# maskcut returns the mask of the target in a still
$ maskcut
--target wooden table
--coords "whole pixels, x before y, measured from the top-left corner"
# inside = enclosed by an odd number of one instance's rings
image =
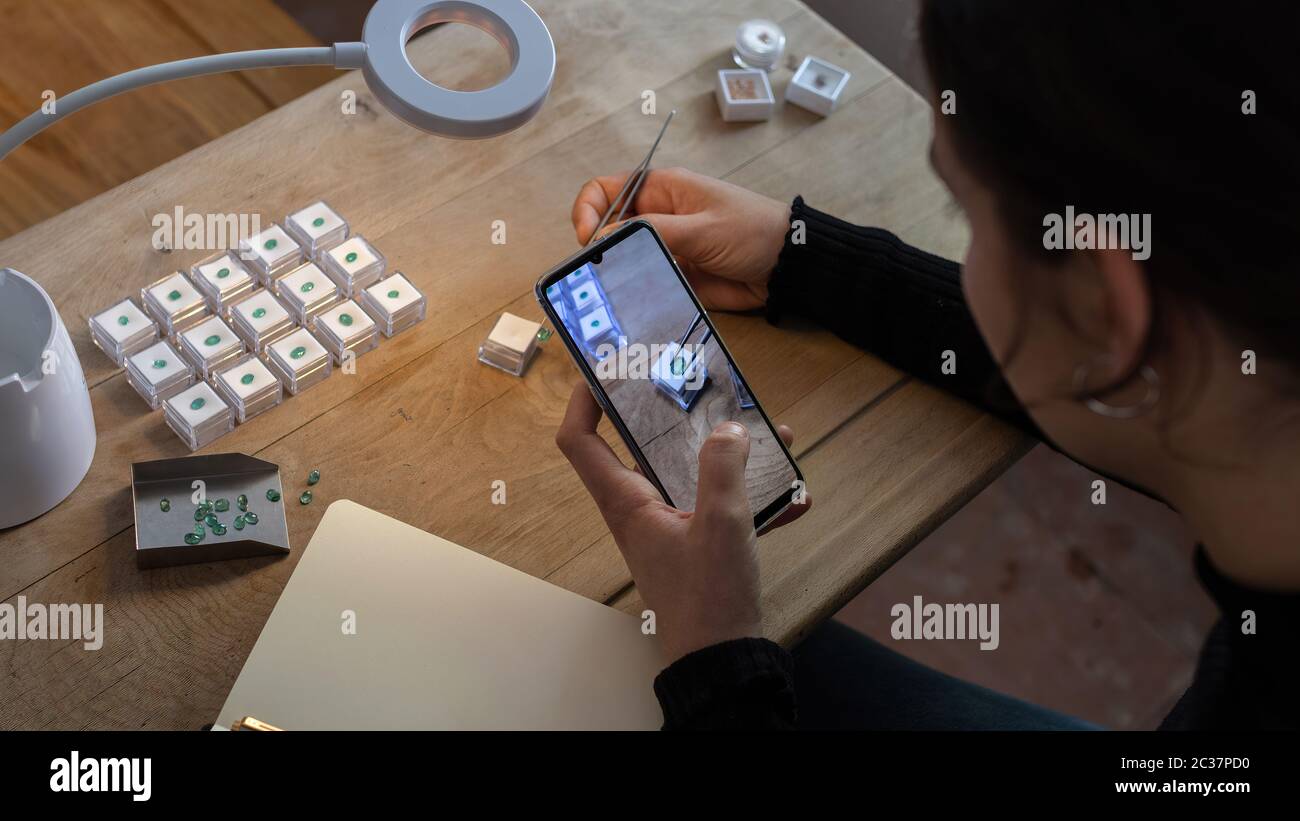
[[[520,380],[476,363],[475,350],[503,309],[540,319],[530,288],[540,272],[575,249],[568,217],[572,197],[585,178],[635,164],[670,107],[680,110],[656,162],[684,165],[784,199],[802,193],[811,203],[854,221],[884,225],[936,253],[959,255],[967,234],[926,162],[928,104],[830,26],[793,0],[737,0],[726,7],[683,0],[650,4],[601,0],[537,0],[536,7],[552,30],[559,56],[554,92],[541,114],[523,130],[489,142],[455,142],[417,133],[386,114],[355,73],[347,75],[222,138],[1,243],[0,263],[26,271],[48,288],[73,336],[89,381],[100,439],[91,472],[68,500],[39,519],[0,534],[0,595],[8,601],[105,603],[105,642],[95,653],[72,641],[0,641],[0,727],[193,728],[213,719],[327,504],[348,497],[596,600],[637,612],[638,594],[601,518],[552,440],[577,372],[553,340]],[[429,296],[428,319],[359,360],[356,375],[339,374],[208,446],[206,452],[241,451],[278,463],[290,492],[316,467],[323,473],[311,506],[288,505],[292,555],[143,571],[136,569],[128,474],[133,461],[184,455],[186,449],[88,340],[86,317],[140,286],[205,254],[152,250],[150,216],[182,206],[191,213],[259,211],[269,220],[324,196]],[[811,515],[761,541],[767,634],[789,644],[830,615],[1025,451],[1025,438],[970,407],[916,382],[816,327],[773,328],[758,317],[719,315],[716,322],[771,416],[797,430],[796,451],[817,504]],[[853,72],[841,109],[826,121],[790,106],[762,125],[723,124],[712,96],[715,71],[727,65],[734,26],[749,16],[780,20],[796,53],[814,53]],[[449,26],[413,43],[413,59],[442,82],[470,82],[498,63]],[[507,505],[492,505],[492,482],[507,481]],[[339,101],[346,90],[357,93],[357,113],[344,114]],[[646,89],[656,93],[656,116],[641,113]],[[491,242],[495,219],[507,224],[507,243]],[[789,77],[788,68],[774,76],[779,94]]]

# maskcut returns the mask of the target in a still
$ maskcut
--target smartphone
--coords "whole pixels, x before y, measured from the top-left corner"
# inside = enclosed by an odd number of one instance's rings
[[[686,512],[695,509],[699,447],[717,425],[730,419],[746,426],[752,443],[746,470],[746,487],[756,529],[763,528],[803,494],[804,482],[802,474],[659,235],[647,221],[633,219],[540,277],[535,288],[537,299],[645,476],[654,484],[668,504]]]

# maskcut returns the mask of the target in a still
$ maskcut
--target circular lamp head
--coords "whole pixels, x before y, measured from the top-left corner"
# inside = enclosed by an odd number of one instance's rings
[[[410,125],[441,136],[462,139],[479,139],[506,133],[524,124],[538,112],[550,91],[555,69],[555,46],[543,21],[523,0],[378,0],[366,18],[363,36],[366,50],[362,69],[369,88],[391,112]],[[495,86],[477,91],[455,91],[430,82],[415,69],[406,55],[407,42],[416,34],[434,23],[459,22],[475,26],[493,35],[509,53],[511,68],[507,77]]]

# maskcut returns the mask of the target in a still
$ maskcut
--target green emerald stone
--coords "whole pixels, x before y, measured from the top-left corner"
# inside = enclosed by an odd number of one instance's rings
[[[307,479],[307,483],[310,485],[314,485],[318,483],[320,479],[320,474],[319,470],[314,469],[309,472]]]
[[[180,291],[175,289],[169,292],[167,296],[169,300],[174,301],[179,300],[182,295]]]
[[[252,313],[252,317],[256,319],[260,319],[266,315],[266,309],[261,307],[255,309]]]
[[[246,511],[248,504],[248,497],[244,493],[237,496],[236,502],[237,506],[240,511]]]
[[[320,227],[324,225],[325,221],[324,217],[316,217],[312,223],[313,227]]]
[[[184,540],[188,545],[196,545],[204,539],[204,536],[196,533],[185,533]]]
[[[537,333],[537,340],[544,342],[552,336],[553,332],[548,328],[541,328]]]
[[[601,323],[599,319],[595,319],[591,321],[591,327],[596,328],[600,327]]]
[[[238,531],[242,531],[245,526],[245,517],[242,515],[238,515],[234,520],[233,524],[234,528]]]
[[[579,293],[579,298],[582,299],[586,299],[588,296],[588,291],[584,290]]]
[[[212,527],[213,534],[219,536],[227,534],[227,527],[219,523]]]
[[[678,356],[672,361],[671,370],[674,375],[681,375],[686,370],[686,363],[684,357]]]
[[[190,404],[190,408],[193,410],[198,410],[204,407],[206,402],[205,398],[200,397],[193,400]]]
[[[204,343],[207,346],[214,346],[218,344],[221,340],[220,335],[213,334],[205,338]]]
[[[278,245],[278,240],[274,239],[268,239],[264,244],[264,248],[268,250],[274,250]]]
[[[224,498],[219,498],[214,505],[214,510],[217,512],[224,512],[228,511],[230,506],[228,500]]]
[[[214,508],[213,503],[205,500],[198,506],[202,511],[205,515],[212,512]]]
[[[171,508],[170,500],[166,498],[162,498],[160,501],[160,508],[162,512],[169,512]]]
[[[281,498],[281,493],[274,489],[268,489],[266,493],[266,497],[269,501],[274,502],[278,502]]]
[[[255,525],[258,523],[259,519],[258,515],[254,512],[247,512],[243,517],[246,523],[250,525]]]
[[[155,359],[152,363],[152,367],[155,369],[160,369],[165,368],[168,364],[166,360],[159,358],[161,359]]]
[[[129,324],[130,320],[128,316],[123,315],[118,317],[117,321],[120,326],[125,326]]]
[[[243,375],[240,380],[241,384],[247,385],[253,382],[255,377],[252,373],[248,373]]]
[[[203,523],[196,523],[192,531],[191,532],[198,536],[202,537],[206,535],[206,531]]]
[[[299,498],[300,504],[304,505],[308,505],[312,501],[313,495],[311,491],[307,490],[308,491],[303,491]]]
[[[208,526],[213,527],[219,526],[220,522],[217,516],[213,513],[210,513],[205,516],[204,521]]]
[[[345,257],[345,261],[348,263],[354,263],[358,258],[358,254],[355,252],[349,252]]]
[[[216,275],[219,279],[227,278],[230,274],[230,270],[228,267],[224,267],[219,269]]]
[[[308,281],[303,283],[300,287],[300,292],[307,293],[311,291],[315,288],[315,283],[311,281]]]
[[[303,357],[306,352],[306,348],[303,346],[296,346],[290,353],[290,357],[293,359],[299,359]]]
[[[200,508],[195,510],[194,517],[194,522],[201,522],[206,514],[202,508]]]
[[[354,321],[352,316],[347,313],[342,313],[338,319],[340,324],[346,327],[352,325]]]
[[[391,299],[395,299],[401,294],[397,289],[393,289],[387,292],[387,297]]]

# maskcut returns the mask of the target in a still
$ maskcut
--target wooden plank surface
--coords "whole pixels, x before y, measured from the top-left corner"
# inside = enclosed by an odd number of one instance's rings
[[[574,249],[568,206],[582,180],[636,163],[669,107],[680,112],[657,156],[785,199],[801,192],[811,203],[854,220],[884,225],[938,253],[960,254],[967,236],[925,160],[930,125],[927,104],[831,27],[792,0],[735,0],[723,9],[686,0],[648,4],[579,0],[540,0],[535,5],[552,30],[559,56],[555,88],[543,112],[525,128],[497,140],[470,143],[435,139],[402,126],[382,110],[356,74],[346,75],[245,127],[2,243],[0,262],[31,274],[49,290],[69,327],[88,376],[100,439],[91,473],[69,500],[34,522],[0,533],[0,597],[41,602],[104,602],[104,648],[88,653],[76,642],[0,642],[0,727],[194,727],[213,719],[327,504],[347,497],[595,599],[633,610],[638,604],[627,570],[589,498],[552,441],[576,372],[559,345],[548,345],[522,380],[477,364],[474,352],[502,310],[541,319],[530,288],[539,273]],[[242,451],[279,463],[289,491],[314,467],[324,475],[311,506],[288,506],[292,555],[139,572],[134,565],[128,468],[133,461],[184,454],[185,448],[88,341],[86,316],[204,253],[153,251],[149,216],[181,205],[194,213],[256,211],[270,219],[324,195],[430,298],[428,319],[358,360],[356,375],[339,374],[217,441],[203,452]],[[798,455],[817,503],[813,514],[761,541],[768,635],[789,643],[827,616],[1024,451],[1024,439],[963,404],[901,375],[817,327],[774,328],[754,316],[716,315],[715,323],[774,421],[796,427]],[[738,20],[760,15],[783,22],[792,45],[853,71],[843,107],[827,120],[787,106],[766,124],[727,125],[718,118],[711,86]],[[496,69],[490,56],[448,26],[412,43],[413,61],[468,80]],[[343,114],[338,101],[346,89],[358,94],[357,114]],[[656,92],[658,115],[641,114],[642,91]],[[492,504],[492,482],[506,481],[507,504]],[[493,221],[507,223],[507,243],[491,243]],[[607,422],[602,432],[626,456]]]

